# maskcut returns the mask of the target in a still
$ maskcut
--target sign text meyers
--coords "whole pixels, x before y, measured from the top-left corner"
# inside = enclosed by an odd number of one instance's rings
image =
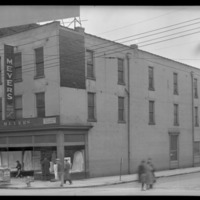
[[[14,106],[14,78],[13,80],[14,72],[14,46],[4,45],[4,67],[5,65],[4,72],[4,76],[5,94],[5,119],[15,119]]]

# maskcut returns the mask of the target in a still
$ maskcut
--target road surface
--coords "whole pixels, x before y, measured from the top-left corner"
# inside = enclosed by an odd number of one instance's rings
[[[192,174],[181,175],[161,178],[157,179],[157,182],[152,190],[141,191],[140,186],[137,182],[119,184],[100,187],[80,188],[70,188],[48,189],[0,189],[0,195],[7,196],[7,195],[12,196],[12,195],[16,196],[18,195],[41,196],[45,195],[46,196],[69,196],[67,195],[74,196],[126,196],[143,195],[154,196],[158,195],[165,196],[172,196],[170,195],[177,196],[175,195],[182,196],[200,196],[200,173],[190,173]],[[123,175],[122,178],[123,181]],[[74,183],[75,185],[75,180]]]

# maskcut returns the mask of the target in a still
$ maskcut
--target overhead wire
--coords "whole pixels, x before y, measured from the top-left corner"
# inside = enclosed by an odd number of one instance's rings
[[[180,24],[185,23],[190,21],[194,21],[195,20],[200,19],[200,18],[195,18],[197,19],[190,20],[183,22],[177,24]],[[28,44],[33,43],[33,40],[32,42],[26,43],[19,45],[16,46],[20,46]],[[48,57],[49,56],[58,56],[56,55],[44,55]],[[57,36],[59,35],[56,35],[52,36],[48,36],[48,37],[52,37]],[[103,56],[96,56],[93,58],[101,57]],[[47,37],[43,38],[38,40],[42,40],[46,38]],[[175,39],[173,38],[169,38],[171,39],[166,39],[168,40]],[[176,24],[172,25],[169,27],[174,26],[176,26],[174,25]],[[161,42],[163,41],[159,41],[155,43]],[[113,53],[117,53],[115,52],[111,52],[111,54]],[[35,63],[31,63],[29,65],[33,64]],[[189,26],[191,25],[187,25],[185,26]],[[182,37],[184,36],[180,36],[178,37]],[[147,45],[143,45],[141,46],[145,46]],[[112,51],[115,49],[110,50]],[[124,51],[123,49],[122,53]],[[100,52],[100,53],[104,53],[102,52]],[[167,27],[162,27],[165,28]],[[156,30],[151,30],[154,31]],[[186,34],[189,35],[191,34]],[[151,44],[146,44],[149,45]],[[117,51],[120,52],[122,51]],[[22,65],[25,66],[27,65]],[[180,26],[179,28],[181,28]],[[197,33],[196,31],[195,33]],[[141,34],[143,34],[142,32]],[[194,34],[193,32],[192,34]],[[166,35],[165,37],[167,37]],[[177,36],[176,38],[178,38]],[[36,41],[38,41],[37,39]],[[118,45],[120,45],[119,43]],[[29,55],[31,55],[30,53]],[[105,53],[105,50],[104,52]]]

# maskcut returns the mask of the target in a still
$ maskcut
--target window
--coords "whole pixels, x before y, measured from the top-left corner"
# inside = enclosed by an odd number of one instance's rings
[[[174,104],[174,126],[178,126],[179,124],[179,109],[178,104]]]
[[[2,98],[0,98],[0,120],[2,120]]]
[[[95,78],[94,73],[94,59],[93,55],[94,57],[93,53],[94,55],[93,51],[89,50],[86,50],[86,54],[87,66],[87,78],[93,78],[94,79]]]
[[[178,95],[178,74],[177,73],[173,73],[174,87],[174,94],[177,95]]]
[[[18,81],[22,81],[22,56],[20,51],[19,53],[15,53],[14,56],[14,62],[15,66],[14,75],[14,80],[18,82]]]
[[[2,84],[2,75],[1,62],[1,56],[0,58],[0,84]]]
[[[154,106],[155,102],[153,101],[149,101],[149,124],[151,125],[155,124],[155,107],[154,109],[155,104]]]
[[[125,122],[125,110],[124,101],[124,97],[118,97],[118,121],[121,122]]]
[[[153,67],[149,67],[149,90],[154,90],[154,71]]]
[[[197,79],[195,77],[194,82],[194,98],[198,98],[198,92],[197,83]]]
[[[45,94],[43,93],[36,93],[36,105],[37,113],[37,117],[45,117]]]
[[[95,93],[93,93],[89,92],[88,95],[88,120],[91,121],[96,121],[96,116],[95,101]]]
[[[36,72],[35,77],[44,77],[44,58],[43,51],[43,47],[42,47],[35,49],[35,54],[36,68]]]
[[[22,96],[15,96],[15,117],[16,119],[20,119],[23,118],[22,113]]]
[[[118,84],[124,84],[124,60],[119,58],[118,59]]]
[[[198,107],[195,107],[195,126],[198,127],[199,125],[198,112]]]
[[[194,155],[196,156],[200,156],[200,142],[199,141],[195,141],[197,142],[194,142]]]
[[[178,159],[178,134],[170,134],[170,160],[173,161],[177,161]]]

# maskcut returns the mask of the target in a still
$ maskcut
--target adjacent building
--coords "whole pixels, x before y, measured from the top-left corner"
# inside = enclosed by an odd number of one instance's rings
[[[57,22],[44,25],[36,25],[36,24],[0,29],[1,82],[0,89],[1,112],[0,131],[0,156],[1,166],[8,166],[14,168],[17,160],[21,160],[25,172],[34,172],[35,177],[41,173],[41,162],[45,156],[54,163],[56,157],[62,158],[70,157],[73,165],[72,170],[74,177],[82,178],[112,175],[119,175],[120,163],[122,163],[122,174],[135,173],[139,164],[142,159],[152,158],[157,170],[191,167],[200,165],[199,90],[199,80],[200,70],[191,66],[181,63],[138,49],[136,45],[128,46],[85,33],[84,28],[77,26],[74,30],[62,26]],[[10,75],[6,73],[5,44],[13,48],[14,70],[13,74],[14,118],[9,120],[7,116],[7,86]]]

